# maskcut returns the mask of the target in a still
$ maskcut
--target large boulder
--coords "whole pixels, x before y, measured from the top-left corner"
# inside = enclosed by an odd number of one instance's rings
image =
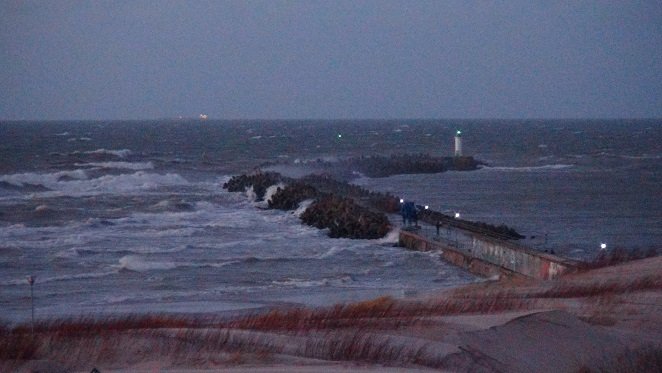
[[[257,172],[257,173],[234,176],[222,186],[230,192],[244,192],[248,187],[252,186],[258,201],[263,200],[267,189],[271,186],[279,183],[284,180],[283,176],[278,173],[272,172]]]
[[[383,237],[389,232],[389,222],[387,217],[382,213],[375,212],[357,204],[351,199],[332,195],[328,195],[318,200],[306,209],[306,210],[301,216],[301,220],[307,224],[321,229],[328,228],[330,237],[341,237],[359,239],[375,239]]]

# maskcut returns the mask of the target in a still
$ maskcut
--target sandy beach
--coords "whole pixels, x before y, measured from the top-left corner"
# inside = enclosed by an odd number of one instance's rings
[[[318,372],[341,371],[391,372],[436,370],[449,371],[571,372],[580,371],[657,371],[662,361],[662,273],[662,256],[567,275],[553,281],[523,280],[487,281],[412,299],[398,300],[386,297],[360,303],[323,308],[286,308],[228,318],[154,315],[117,319],[39,322],[32,340],[29,325],[2,331],[0,354],[2,371],[33,372],[88,372],[95,368],[102,372],[145,372],[160,371],[183,372],[212,371],[247,372]]]

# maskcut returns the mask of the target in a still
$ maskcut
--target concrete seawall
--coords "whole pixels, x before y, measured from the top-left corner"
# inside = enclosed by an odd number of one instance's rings
[[[442,259],[450,263],[466,269],[471,272],[480,276],[491,277],[496,275],[508,277],[525,277],[543,279],[552,279],[564,273],[576,270],[579,262],[549,254],[536,251],[508,241],[496,239],[472,233],[463,232],[470,238],[460,246],[452,242],[441,239],[431,239],[413,232],[402,230],[399,236],[400,245],[409,249],[423,251],[439,250]]]

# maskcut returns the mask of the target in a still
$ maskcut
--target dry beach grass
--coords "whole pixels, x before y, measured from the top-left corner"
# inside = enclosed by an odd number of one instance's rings
[[[280,309],[228,318],[161,315],[42,321],[36,324],[33,336],[29,325],[0,328],[0,371],[27,371],[46,366],[53,369],[89,371],[95,366],[102,371],[183,370],[253,369],[288,367],[302,371],[319,369],[340,370],[372,369],[387,366],[402,369],[446,369],[456,371],[527,371],[532,365],[539,371],[650,371],[662,368],[662,318],[659,313],[662,306],[662,256],[574,273],[552,281],[518,280],[482,282],[413,299],[378,298],[370,301],[323,308],[300,308]]]

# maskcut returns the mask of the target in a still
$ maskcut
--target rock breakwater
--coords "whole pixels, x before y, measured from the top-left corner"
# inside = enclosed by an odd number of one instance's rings
[[[300,180],[288,178],[273,172],[264,173],[260,172],[254,174],[236,176],[222,186],[232,192],[242,192],[252,187],[258,199],[263,199],[267,188],[278,183],[287,183],[283,188],[279,187],[268,202],[269,209],[294,210],[305,200],[314,200],[300,217],[303,223],[322,229],[329,229],[329,236],[334,238],[375,239],[384,237],[390,229],[389,221],[385,214],[374,207],[370,207],[368,203],[385,204],[384,200],[394,200],[395,197],[370,192],[362,188],[319,176],[310,175]],[[354,198],[363,198],[364,202],[360,203]]]

